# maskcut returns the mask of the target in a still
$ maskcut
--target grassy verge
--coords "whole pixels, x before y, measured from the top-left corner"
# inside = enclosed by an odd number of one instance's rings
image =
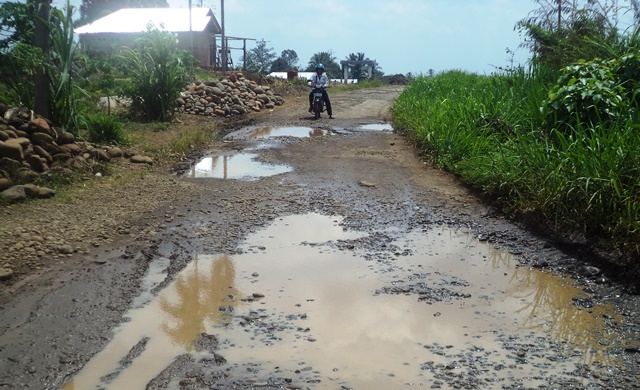
[[[547,94],[547,84],[542,76],[526,74],[522,71],[507,75],[482,76],[454,71],[432,77],[420,77],[408,86],[393,107],[394,127],[401,131],[423,151],[425,157],[435,165],[458,175],[465,181],[492,198],[508,212],[528,215],[544,222],[549,228],[558,233],[582,234],[587,240],[595,240],[606,248],[616,252],[621,260],[635,259],[640,253],[640,135],[638,125],[630,120],[599,124],[591,126],[579,125],[567,132],[545,126],[540,106]]]
[[[331,87],[334,92],[341,92],[354,90],[368,88],[380,87],[386,85],[382,81],[378,80],[372,80],[370,81],[362,81],[357,83],[351,84],[345,84],[333,83]]]
[[[190,152],[205,146],[219,138],[219,129],[217,124],[208,122],[210,123],[178,124],[161,123],[153,124],[147,124],[131,123],[126,126],[127,131],[132,141],[132,146],[139,149],[145,153],[149,154],[156,160],[160,162],[169,162],[178,157],[184,156]]]

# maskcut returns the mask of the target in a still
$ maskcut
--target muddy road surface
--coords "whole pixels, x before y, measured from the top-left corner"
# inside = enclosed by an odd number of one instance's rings
[[[139,218],[127,221],[127,231],[115,232],[107,243],[48,265],[45,270],[4,287],[0,317],[0,389],[397,389],[412,388],[513,389],[628,389],[640,387],[639,301],[605,271],[506,220],[448,175],[425,166],[408,143],[390,125],[389,107],[401,88],[392,86],[331,95],[335,119],[311,120],[304,97],[289,100],[283,108],[256,116],[252,125],[236,129],[170,178],[175,190],[162,192],[163,201]],[[137,189],[136,196],[155,200],[156,192]]]

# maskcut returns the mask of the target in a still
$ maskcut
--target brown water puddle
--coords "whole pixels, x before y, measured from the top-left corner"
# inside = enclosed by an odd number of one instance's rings
[[[63,389],[142,389],[180,354],[189,353],[197,359],[209,355],[194,344],[202,332],[216,335],[222,343],[219,352],[232,367],[261,366],[255,379],[273,376],[303,377],[317,388],[391,389],[406,385],[429,386],[434,382],[433,370],[441,369],[451,374],[462,374],[473,358],[481,367],[476,375],[487,380],[519,380],[526,386],[534,387],[545,384],[545,377],[574,369],[576,364],[605,360],[603,341],[613,342],[614,335],[608,334],[603,315],[614,316],[606,305],[582,310],[572,301],[583,294],[568,281],[537,271],[519,267],[511,257],[473,239],[468,234],[443,227],[410,234],[394,243],[398,248],[390,252],[368,250],[357,243],[367,239],[367,234],[345,231],[339,217],[311,214],[286,217],[247,238],[242,254],[232,256],[200,255],[155,297],[145,292],[136,302],[125,323],[115,330],[112,342],[98,354]],[[167,259],[157,259],[144,286],[147,292],[159,281]],[[542,340],[566,345],[565,353],[521,347]],[[132,347],[143,344],[142,351],[132,354]]]
[[[368,124],[362,125],[357,127],[357,130],[372,131],[387,131],[392,132],[394,129],[390,123],[376,123],[372,124]]]
[[[292,171],[291,167],[284,165],[265,164],[256,160],[258,154],[248,153],[237,153],[239,154],[225,155],[209,156],[202,159],[182,176],[196,178],[209,178],[232,179],[252,181],[264,177],[271,176]]]
[[[257,138],[280,137],[296,137],[300,138],[313,137],[319,137],[331,135],[331,132],[322,129],[307,127],[262,127],[254,130],[249,134],[248,138]]]

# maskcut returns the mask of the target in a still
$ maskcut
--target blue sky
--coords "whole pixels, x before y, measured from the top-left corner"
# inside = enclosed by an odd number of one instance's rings
[[[287,49],[296,50],[302,66],[306,66],[313,53],[331,50],[338,61],[345,59],[350,53],[362,52],[371,59],[376,60],[386,74],[426,73],[430,68],[435,70],[460,69],[481,73],[490,73],[498,66],[506,66],[508,57],[504,50],[508,47],[515,52],[518,62],[525,62],[529,54],[523,49],[517,50],[521,40],[518,34],[513,28],[517,21],[525,17],[534,7],[533,0],[322,0],[318,1],[300,0],[225,0],[225,28],[228,35],[264,39],[278,54]],[[219,20],[220,0],[205,0],[203,4],[211,6]],[[188,0],[168,0],[172,6],[188,5]]]
[[[285,49],[294,49],[299,57],[299,65],[305,67],[313,54],[322,51],[332,51],[338,62],[344,59],[351,53],[362,52],[371,59],[376,60],[386,74],[426,73],[430,69],[438,71],[457,69],[484,74],[493,72],[496,66],[507,66],[512,58],[515,63],[525,64],[529,57],[528,51],[519,47],[522,38],[514,28],[515,23],[528,16],[536,6],[534,0],[297,0],[225,0],[225,28],[228,36],[264,39],[278,56]],[[202,0],[202,5],[212,9],[220,22],[220,0]],[[167,0],[172,7],[188,7],[188,0]],[[234,63],[240,58],[242,51],[232,51]],[[54,6],[61,7],[64,0],[54,0]],[[506,53],[507,48],[514,52],[513,58]],[[73,5],[78,6],[81,0],[72,0]],[[248,41],[248,49],[254,47],[254,42]],[[194,6],[200,4],[200,0],[193,0]]]

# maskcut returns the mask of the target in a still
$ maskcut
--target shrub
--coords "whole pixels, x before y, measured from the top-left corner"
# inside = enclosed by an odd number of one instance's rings
[[[579,124],[586,124],[591,125],[605,123],[618,120],[626,111],[627,105],[624,97],[624,89],[613,71],[614,61],[582,61],[564,68],[555,86],[550,89],[548,98],[543,103],[543,110],[546,115],[550,127],[556,127],[560,130],[565,130],[569,128],[574,128]]]
[[[127,134],[124,129],[122,124],[116,116],[107,115],[102,113],[91,115],[86,118],[88,135],[90,141],[100,143],[105,143],[121,145],[128,144],[129,142]]]
[[[182,87],[186,84],[187,72],[180,58],[180,54],[177,48],[177,37],[173,34],[150,27],[148,31],[136,41],[136,47],[124,51],[121,57],[124,73],[131,75],[123,92],[124,96],[129,97],[132,102],[131,108],[134,114],[145,120],[153,121],[157,120],[166,121],[172,116]]]

